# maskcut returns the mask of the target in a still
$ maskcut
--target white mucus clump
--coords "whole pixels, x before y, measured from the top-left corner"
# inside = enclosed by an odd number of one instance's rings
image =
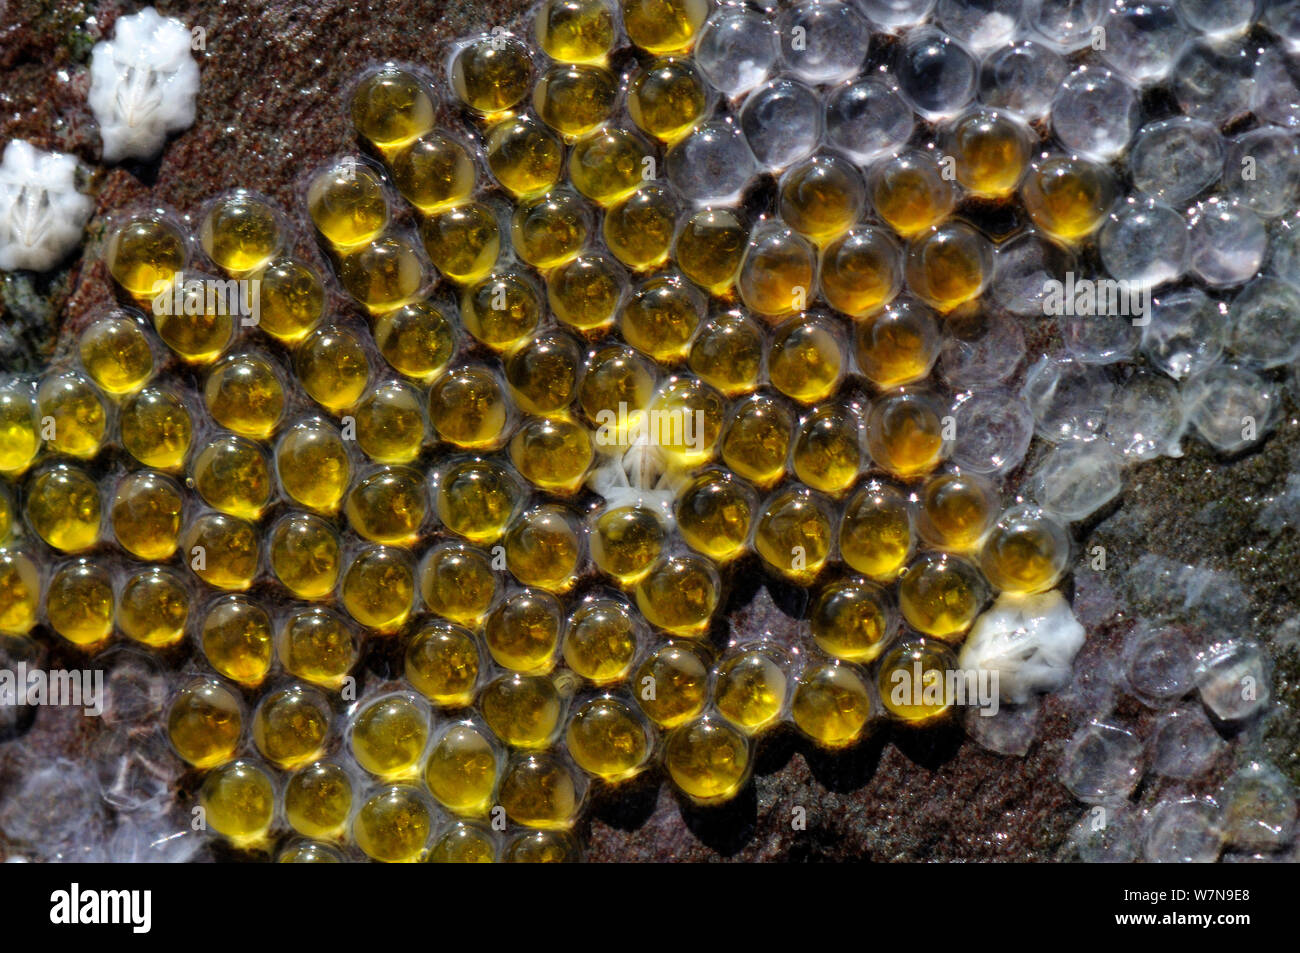
[[[1024,703],[1034,694],[1056,690],[1069,681],[1073,659],[1085,641],[1085,629],[1075,618],[1069,605],[1059,591],[1019,596],[1002,594],[990,609],[977,619],[962,649],[960,660],[961,669],[996,672],[1001,699],[1012,703]]]
[[[77,160],[71,155],[43,151],[22,140],[13,140],[6,146],[0,169],[0,270],[19,270],[47,271],[59,263],[80,241],[84,227],[93,209],[92,199],[77,191],[75,184]]]
[[[200,70],[191,53],[192,33],[181,21],[160,16],[151,6],[134,15],[118,19],[113,39],[97,43],[92,52],[89,104],[100,126],[104,162],[116,162],[126,158],[149,159],[160,153],[167,136],[185,129],[194,122]]]
[[[610,509],[625,506],[642,506],[655,510],[671,524],[673,517],[673,504],[680,481],[678,475],[669,471],[658,448],[646,442],[633,442],[631,446],[613,448],[611,452],[602,454],[599,463],[587,478],[588,487],[603,498]]]

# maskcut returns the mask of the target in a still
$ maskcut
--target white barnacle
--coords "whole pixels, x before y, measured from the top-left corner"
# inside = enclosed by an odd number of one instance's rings
[[[127,158],[150,159],[160,152],[167,136],[190,126],[195,118],[195,104],[199,83],[199,68],[191,53],[191,31],[178,20],[162,17],[150,6],[137,14],[118,19],[113,39],[97,43],[92,52],[89,104],[100,126],[104,162],[114,162]]]
[[[76,190],[75,181],[77,159],[67,154],[43,151],[22,140],[13,140],[6,146],[0,168],[0,270],[27,269],[40,272],[51,269],[79,243],[85,225],[93,209],[92,199]]]

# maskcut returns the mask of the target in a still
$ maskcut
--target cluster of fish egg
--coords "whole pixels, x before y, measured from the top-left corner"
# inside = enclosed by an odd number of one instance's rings
[[[1002,250],[1034,241],[1058,263],[1105,225],[1119,186],[1104,158],[1056,148],[1036,158],[1035,91],[1063,58],[1044,41],[1017,40],[977,61],[966,48],[1002,22],[1000,5],[940,3],[939,22],[898,39],[895,69],[860,72],[872,23],[851,5],[813,0],[774,14],[694,0],[549,0],[536,15],[537,50],[502,30],[455,45],[443,80],[415,67],[388,65],[361,76],[349,99],[363,153],[339,156],[306,183],[305,211],[333,274],[294,254],[292,219],[250,191],[221,196],[203,210],[196,240],[166,211],[132,214],[113,227],[106,258],[118,287],[153,317],[125,308],[96,317],[78,338],[78,367],[0,391],[0,472],[22,482],[23,526],[3,499],[0,534],[19,536],[0,556],[0,631],[24,635],[42,620],[63,639],[94,649],[117,633],[162,650],[191,637],[203,662],[170,702],[165,723],[176,754],[204,773],[199,798],[208,826],[241,846],[280,840],[285,858],[466,859],[566,859],[580,853],[570,834],[592,780],[615,785],[658,763],[684,796],[705,804],[731,799],[748,780],[756,737],[784,720],[827,749],[853,745],[879,716],[920,726],[950,715],[943,695],[896,699],[893,674],[941,676],[990,594],[1048,591],[1064,576],[1071,549],[1065,518],[1027,503],[1002,511],[997,480],[1023,459],[1030,433],[987,401],[978,405],[1005,425],[960,415],[932,371],[941,358],[948,388],[1002,384],[1022,357],[1004,342],[1017,268],[994,269]],[[730,571],[753,564],[810,591],[807,642],[781,645],[754,631],[713,639]],[[257,321],[214,305],[193,267],[258,283]],[[1012,208],[1033,224],[998,246],[962,212]],[[385,682],[357,667],[380,644],[398,644],[400,678]],[[1067,46],[1081,25],[1042,3],[1037,27]],[[1029,406],[1048,437],[1059,386]],[[872,4],[867,11],[886,28],[889,8],[924,16],[931,4]],[[130,558],[112,571],[94,547],[112,544]],[[336,308],[334,280],[355,306]],[[105,473],[101,450],[124,462]]]

